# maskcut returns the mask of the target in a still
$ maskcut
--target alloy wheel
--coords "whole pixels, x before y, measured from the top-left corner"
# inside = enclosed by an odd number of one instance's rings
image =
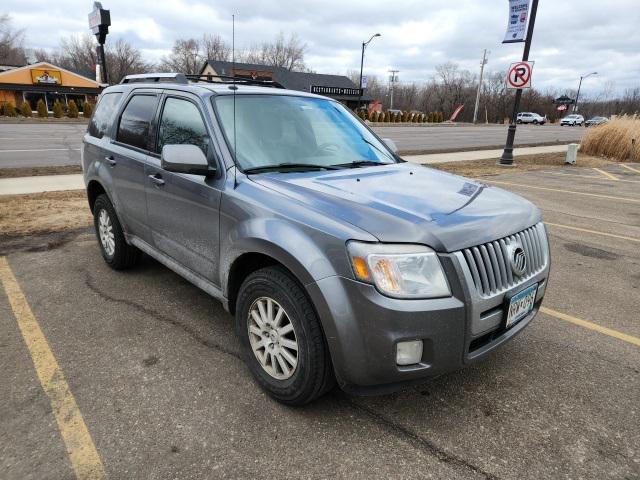
[[[113,227],[110,216],[106,210],[102,209],[99,214],[98,228],[99,232],[100,241],[103,248],[106,254],[110,257],[114,255],[115,251],[115,236],[113,231]]]
[[[250,307],[247,322],[249,339],[252,351],[265,372],[275,379],[282,380],[289,379],[295,372],[298,362],[298,344],[294,327],[287,313],[281,305],[273,299],[268,297],[258,297]]]

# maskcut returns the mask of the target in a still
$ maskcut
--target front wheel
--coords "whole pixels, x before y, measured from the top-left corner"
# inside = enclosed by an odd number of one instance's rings
[[[250,275],[241,286],[236,306],[236,320],[246,364],[259,385],[273,397],[283,403],[294,406],[307,404],[330,390],[335,382],[327,346],[321,326],[313,307],[299,283],[285,269],[278,267],[269,267],[257,271]]]
[[[101,252],[106,263],[112,268],[116,270],[120,270],[129,268],[135,265],[140,255],[140,251],[134,246],[127,244],[122,228],[112,204],[106,194],[100,194],[96,200],[93,207],[94,219],[94,225],[98,239]]]

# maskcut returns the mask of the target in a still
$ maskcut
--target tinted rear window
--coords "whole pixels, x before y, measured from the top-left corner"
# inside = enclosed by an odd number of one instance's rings
[[[130,100],[122,113],[116,137],[116,141],[129,145],[143,149],[148,149],[150,128],[151,121],[155,113],[157,101],[157,97],[153,95],[134,95]]]
[[[109,127],[111,118],[123,94],[119,92],[114,92],[112,93],[106,93],[101,96],[90,122],[88,130],[89,134],[94,137],[102,138]]]

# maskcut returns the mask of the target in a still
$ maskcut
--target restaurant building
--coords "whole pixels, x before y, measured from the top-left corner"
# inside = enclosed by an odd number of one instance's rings
[[[20,67],[1,69],[0,74],[0,104],[10,103],[19,108],[23,101],[28,101],[31,107],[35,111],[38,100],[42,99],[46,103],[48,111],[52,111],[54,101],[59,100],[63,105],[67,105],[68,101],[73,100],[80,109],[86,100],[95,102],[102,88],[99,83],[82,75],[69,71],[46,62],[40,62]]]
[[[234,76],[240,78],[259,80],[268,80],[277,82],[288,89],[313,93],[329,97],[339,101],[354,110],[358,105],[359,89],[347,76],[290,71],[285,68],[254,64],[207,60],[200,73],[200,75]],[[365,93],[362,97],[362,105],[366,106],[372,100]]]

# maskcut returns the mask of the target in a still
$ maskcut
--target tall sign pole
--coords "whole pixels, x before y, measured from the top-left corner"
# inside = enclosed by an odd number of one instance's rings
[[[98,43],[97,49],[97,63],[96,68],[99,69],[99,74],[97,80],[103,83],[108,83],[107,66],[105,56],[104,45],[110,24],[110,11],[103,9],[101,3],[96,1],[94,4],[94,9],[88,16],[89,22],[89,26],[96,38]]]
[[[399,73],[399,70],[389,70],[389,73],[391,73],[391,75],[389,79],[390,81],[390,109],[394,109],[393,108],[394,86],[397,80],[396,74]]]
[[[513,148],[516,130],[516,119],[520,104],[522,93],[522,89],[517,89],[516,91],[513,111],[508,129],[507,139],[503,153],[498,164],[502,166],[513,166]],[[532,0],[532,3],[529,15],[529,22],[526,37],[522,60],[523,63],[528,62],[530,49],[532,40],[535,23],[538,4],[538,0]]]

